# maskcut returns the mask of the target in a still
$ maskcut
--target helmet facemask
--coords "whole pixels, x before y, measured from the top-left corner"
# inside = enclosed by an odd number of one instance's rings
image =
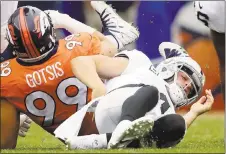
[[[178,101],[177,99],[177,103],[175,105],[176,107],[180,107],[186,105],[188,105],[194,102],[199,96],[199,90],[197,85],[195,81],[194,82],[194,77],[190,76],[188,72],[183,69],[186,69],[186,66],[182,64],[183,65],[178,65],[178,69],[176,73],[175,71],[174,84],[176,84],[180,88],[183,93],[184,100]],[[183,76],[186,76],[187,79],[186,80],[188,80],[186,84],[182,83],[179,83],[179,73],[183,73],[180,78],[184,78]],[[184,80],[180,82],[186,82],[185,79]],[[187,88],[189,86],[192,88]],[[190,89],[189,90],[189,91],[186,90]]]
[[[168,89],[169,94],[176,108],[193,103],[199,96],[201,94],[202,88],[204,84],[201,79],[205,76],[201,72],[201,74],[190,65],[189,66],[190,61],[188,60],[178,60],[178,58],[171,58],[169,59],[168,59],[157,67],[160,76],[169,84]],[[186,77],[189,82],[185,85],[182,84],[178,82],[178,74],[183,72],[183,76],[187,76]],[[192,88],[189,93],[188,93],[186,89],[190,84]],[[183,81],[181,82],[186,82],[184,81]]]
[[[186,84],[188,85],[184,87],[184,91],[189,84],[190,84],[192,88],[191,89],[189,93],[187,94],[188,104],[190,104],[197,100],[200,94],[201,94],[202,89],[201,80],[200,82],[198,75],[198,71],[197,73],[194,69],[193,71],[191,70],[192,68],[187,67],[186,64],[183,66],[182,66],[180,71],[187,75],[188,79],[189,77],[190,83]]]

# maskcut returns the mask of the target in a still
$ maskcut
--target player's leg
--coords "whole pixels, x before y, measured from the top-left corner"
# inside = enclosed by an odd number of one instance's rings
[[[211,29],[211,34],[214,45],[217,52],[220,64],[220,69],[221,81],[222,91],[224,100],[225,102],[225,33],[219,33],[212,30]]]
[[[136,91],[136,93],[125,100],[122,106],[121,115],[119,123],[113,132],[110,140],[108,144],[108,148],[121,148],[125,147],[134,139],[141,138],[147,134],[151,130],[154,123],[153,119],[149,116],[145,116],[145,114],[151,110],[157,105],[159,98],[159,93],[157,88],[152,86],[143,86],[143,87]]]
[[[143,137],[140,141],[140,146],[143,147],[148,147],[167,148],[172,147],[178,144],[183,138],[185,134],[186,130],[185,121],[183,117],[177,114],[171,114],[161,117],[154,122],[154,125],[152,130],[149,134],[149,135],[144,138]]]
[[[134,94],[140,87],[135,87],[133,88],[124,88],[115,90],[107,94],[99,100],[99,102],[95,110],[95,118],[94,120],[96,124],[97,129],[99,133],[98,135],[96,134],[92,135],[80,136],[74,136],[70,138],[71,139],[67,141],[67,145],[68,145],[70,149],[91,149],[95,148],[96,149],[103,148],[107,148],[107,144],[110,139],[111,135],[105,135],[108,133],[112,133],[113,131],[116,127],[120,120],[123,102],[130,96]],[[98,145],[95,144],[98,143]]]
[[[50,16],[54,29],[63,28],[67,30],[72,34],[86,32],[90,34],[95,35],[101,42],[101,50],[100,54],[113,57],[118,51],[117,47],[117,43],[115,43],[115,44],[101,33],[95,29],[89,26],[74,19],[69,16],[69,15],[61,13],[57,11],[53,10],[47,10],[43,11],[46,13]]]
[[[16,147],[18,134],[19,126],[19,113],[15,106],[10,103],[6,100],[1,98],[0,101],[1,105],[0,106],[1,111],[0,122],[0,129],[1,145],[0,149],[13,149]]]
[[[123,105],[129,97],[134,95],[141,87],[139,86],[135,87],[132,87],[120,88],[112,91],[103,97],[97,106],[95,112],[95,121],[98,131],[100,134],[105,133],[112,133],[121,119],[121,115],[124,109],[123,110]]]
[[[113,42],[115,44],[117,44],[119,50],[120,50],[125,47],[125,45],[129,44],[135,41],[139,36],[139,31],[134,27],[122,19],[113,9],[113,8],[106,4],[105,2],[101,1],[91,1],[91,5],[96,11],[100,16],[102,22],[103,28],[103,32],[107,38]]]
[[[148,135],[140,139],[136,139],[132,138],[130,142],[122,142],[113,148],[121,148],[125,147],[134,148],[138,148],[143,147],[148,148],[152,147],[163,148],[167,148],[175,146],[182,140],[185,134],[186,130],[185,122],[182,116],[181,116],[177,114],[170,114],[159,118],[154,121],[154,124],[151,130]],[[70,145],[69,143],[70,149],[96,149],[107,148],[107,144],[109,144],[109,142],[112,136],[112,133],[107,133],[105,134],[99,134],[101,135],[96,134],[92,135],[80,136],[76,137],[71,140],[71,144]],[[143,118],[138,118],[141,119]]]
[[[107,144],[110,140],[112,135],[111,134],[115,129],[117,125],[121,120],[121,129],[118,128],[117,134],[124,135],[120,132],[128,129],[132,128],[128,136],[132,137],[136,137],[138,132],[138,135],[144,135],[139,132],[133,131],[137,126],[145,126],[139,130],[143,130],[144,127],[146,132],[146,128],[153,125],[153,121],[149,119],[144,119],[140,121],[130,122],[129,121],[133,121],[145,115],[145,113],[149,111],[156,105],[154,100],[158,98],[158,94],[154,93],[155,88],[148,86],[137,85],[137,87],[131,87],[121,88],[113,91],[109,93],[102,98],[98,104],[96,108],[95,115],[95,121],[98,131],[102,135],[96,135],[78,136],[72,137],[68,144],[71,149],[75,149],[80,148],[78,149],[93,148],[107,148]],[[124,143],[119,145],[124,147],[131,142],[131,141]],[[152,98],[153,98],[153,101],[146,101]],[[126,124],[124,128],[122,123]],[[98,146],[95,146],[95,143],[98,143]]]
[[[135,28],[119,17],[113,10],[113,9],[104,2],[96,1],[91,1],[92,7],[100,14],[102,21],[104,29],[104,35],[93,28],[82,23],[70,17],[69,15],[60,13],[57,11],[50,10],[44,11],[51,17],[54,28],[63,28],[67,29],[70,33],[89,32],[90,34],[94,34],[95,33],[97,37],[101,40],[102,51],[101,54],[109,56],[113,56],[121,49],[126,45],[131,43],[135,41],[139,36],[139,31]]]

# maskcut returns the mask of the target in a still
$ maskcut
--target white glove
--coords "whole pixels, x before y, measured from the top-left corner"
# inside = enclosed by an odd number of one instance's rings
[[[26,136],[26,134],[28,131],[32,122],[32,121],[27,115],[23,114],[21,114],[20,117],[20,125],[19,132],[19,136],[24,137]]]

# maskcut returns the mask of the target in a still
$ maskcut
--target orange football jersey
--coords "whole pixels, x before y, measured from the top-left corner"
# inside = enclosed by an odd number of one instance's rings
[[[90,101],[91,91],[90,89],[76,78],[71,70],[70,61],[77,56],[82,56],[99,54],[100,48],[100,40],[96,36],[85,33],[71,35],[62,40],[59,40],[58,48],[56,49],[56,53],[52,55],[49,59],[42,63],[28,66],[21,63],[16,59],[14,59],[1,63],[1,97],[6,99],[16,107],[21,112],[26,114],[34,121],[46,130],[51,133],[65,120]]]

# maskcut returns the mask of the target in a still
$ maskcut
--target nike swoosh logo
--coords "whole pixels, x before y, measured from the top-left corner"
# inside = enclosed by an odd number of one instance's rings
[[[128,147],[126,146],[128,145],[133,141],[131,140],[123,140],[125,141],[120,141],[118,145],[118,147],[122,147],[120,148],[124,147]]]

